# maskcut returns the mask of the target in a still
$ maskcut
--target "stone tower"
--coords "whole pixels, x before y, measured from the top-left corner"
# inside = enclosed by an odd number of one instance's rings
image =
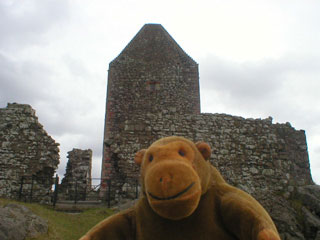
[[[120,55],[111,62],[109,66],[107,99],[105,120],[104,141],[102,168],[102,178],[109,178],[113,179],[119,177],[118,160],[119,157],[110,152],[110,146],[116,135],[121,135],[124,130],[132,130],[137,131],[142,130],[143,126],[139,125],[130,126],[126,123],[132,119],[148,114],[156,114],[166,110],[168,114],[200,114],[199,76],[198,71],[198,64],[190,57],[186,54],[183,50],[160,24],[146,24],[142,28],[120,54]]]

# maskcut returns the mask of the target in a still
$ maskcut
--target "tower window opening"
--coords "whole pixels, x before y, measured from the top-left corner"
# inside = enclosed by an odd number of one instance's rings
[[[146,89],[149,91],[153,91],[160,90],[160,83],[156,81],[150,81],[146,82]]]

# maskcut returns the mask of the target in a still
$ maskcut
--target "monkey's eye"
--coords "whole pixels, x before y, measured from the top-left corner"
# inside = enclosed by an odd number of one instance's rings
[[[149,162],[152,162],[153,160],[153,155],[150,155],[149,158]]]
[[[185,156],[185,154],[186,154],[184,150],[180,149],[178,153],[179,153],[180,156]]]

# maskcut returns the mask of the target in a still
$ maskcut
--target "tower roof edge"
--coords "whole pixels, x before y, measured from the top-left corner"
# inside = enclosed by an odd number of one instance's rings
[[[111,65],[117,62],[121,62],[128,59],[145,62],[167,62],[178,61],[188,62],[197,65],[197,63],[186,53],[166,30],[161,24],[157,23],[146,23],[140,30],[121,52],[114,60],[110,62],[110,66]]]

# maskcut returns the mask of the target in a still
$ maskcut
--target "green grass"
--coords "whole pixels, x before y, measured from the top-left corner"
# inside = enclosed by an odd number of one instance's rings
[[[41,236],[37,238],[33,238],[32,240],[78,240],[82,236],[90,229],[99,222],[107,217],[113,213],[110,209],[104,208],[97,208],[86,210],[82,212],[77,214],[73,214],[62,212],[55,211],[52,207],[40,205],[35,203],[25,203],[13,201],[12,200],[0,199],[0,207],[8,203],[14,203],[21,204],[26,206],[37,215],[47,220],[48,220],[49,228],[48,233]]]

